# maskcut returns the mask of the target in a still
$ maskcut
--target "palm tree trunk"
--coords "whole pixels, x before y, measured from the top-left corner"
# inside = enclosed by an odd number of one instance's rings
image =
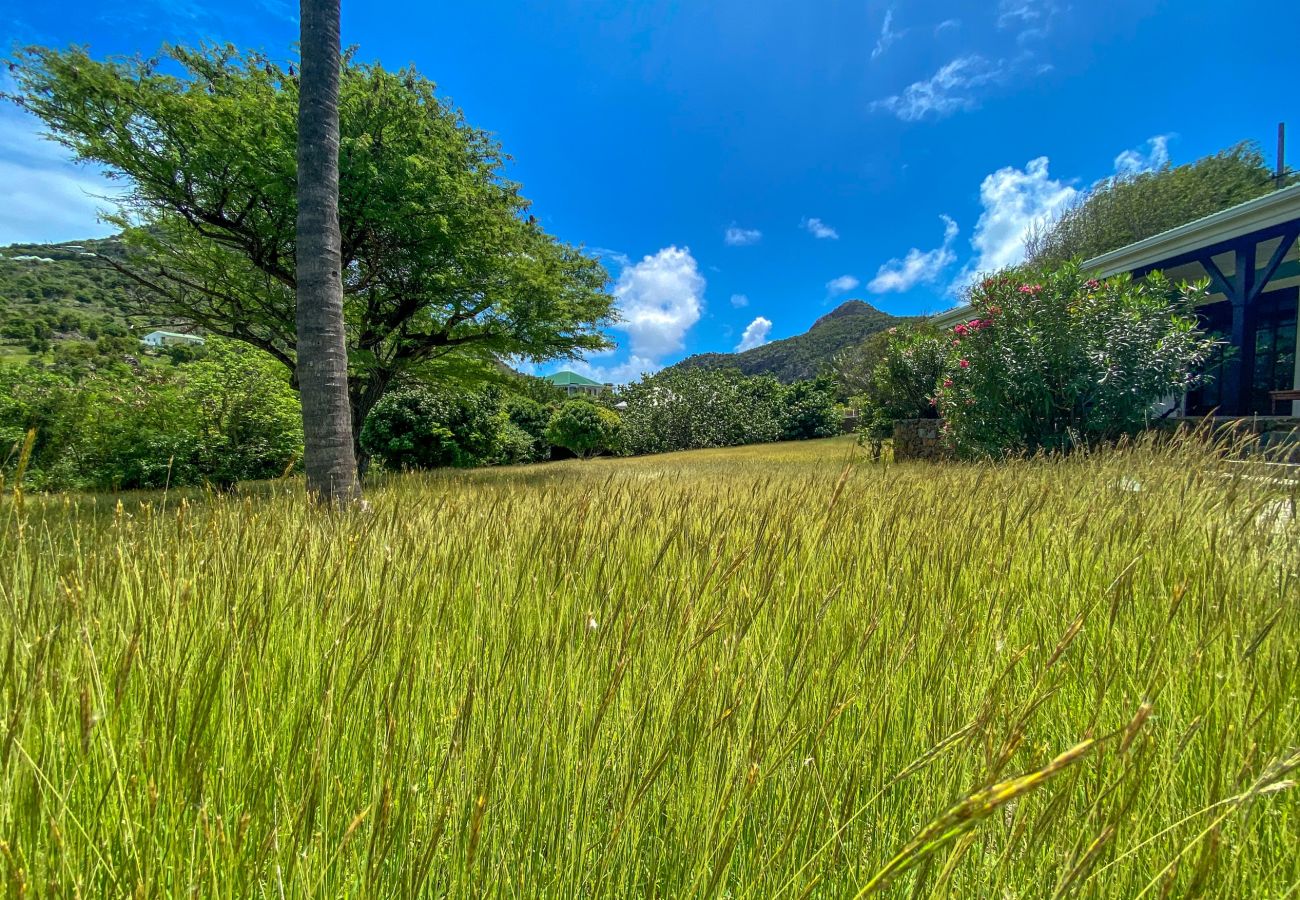
[[[361,498],[354,453],[348,384],[341,273],[341,237],[338,217],[339,91],[341,61],[339,0],[300,0],[301,56],[299,110],[296,255],[297,378],[300,386],[305,442],[304,459],[309,495],[319,503],[345,503]]]

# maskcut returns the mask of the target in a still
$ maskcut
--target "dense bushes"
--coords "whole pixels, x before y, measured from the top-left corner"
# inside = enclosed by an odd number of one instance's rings
[[[968,456],[1065,450],[1134,433],[1145,425],[1155,402],[1186,392],[1214,342],[1197,331],[1193,308],[1204,293],[1197,285],[1175,289],[1158,272],[1139,282],[1126,275],[1098,281],[1072,263],[1046,271],[1009,271],[985,279],[970,291],[970,318],[943,334],[930,327],[894,329],[862,390],[866,434],[878,443],[899,419],[942,416],[949,446]]]
[[[114,355],[92,356],[89,351],[60,355],[53,366],[0,366],[0,439],[6,476],[12,478],[26,431],[35,429],[35,439],[24,477],[25,486],[41,489],[131,489],[211,482],[225,487],[238,481],[276,477],[295,464],[301,453],[301,425],[298,401],[280,366],[264,354],[241,345],[212,340],[201,357],[183,365],[147,359],[130,365]]]
[[[788,387],[767,376],[746,376],[735,370],[667,370],[624,388],[618,396],[628,404],[623,414],[625,449],[632,453],[655,453],[697,448],[730,446],[836,434],[840,419],[835,406],[832,386],[828,381],[798,382]]]
[[[216,339],[188,353],[144,354],[135,338],[104,336],[95,342],[68,340],[56,346],[48,362],[0,366],[0,473],[12,482],[28,430],[36,433],[22,483],[29,489],[129,489],[211,483],[218,485],[276,477],[295,466],[301,454],[301,408],[282,366],[252,347]],[[822,378],[786,386],[770,377],[747,377],[733,370],[666,371],[623,389],[618,396],[570,400],[540,379],[502,379],[475,386],[403,385],[385,395],[366,418],[360,437],[362,449],[384,468],[395,470],[533,463],[549,459],[555,446],[584,458],[598,453],[643,453],[824,437],[839,432],[841,418],[832,381]]]
[[[854,399],[862,410],[861,428],[872,441],[877,443],[890,435],[894,422],[905,419],[938,417],[935,401],[936,387],[947,371],[950,339],[931,325],[904,325],[889,330],[884,339],[883,346],[857,385],[860,392]]]
[[[622,426],[619,416],[611,410],[584,399],[574,399],[566,402],[559,407],[551,418],[546,431],[547,438],[553,445],[565,448],[580,458],[587,458],[594,453],[609,452],[618,448]]]
[[[500,448],[501,415],[498,402],[493,392],[449,389],[439,390],[421,386],[411,386],[391,392],[379,401],[366,420],[361,433],[361,447],[387,466],[398,470],[443,467],[472,467],[494,461]]]
[[[1153,404],[1162,398],[1183,393],[1192,383],[1192,375],[1212,350],[1213,342],[1198,332],[1193,307],[1204,291],[1192,285],[1176,290],[1158,273],[1138,282],[1125,275],[1100,281],[1090,278],[1074,263],[1026,279],[1009,273],[983,280],[971,293],[972,319],[954,328],[948,372],[937,388],[937,401],[956,448],[967,453],[990,454],[1065,449],[1138,431],[1145,424]]]

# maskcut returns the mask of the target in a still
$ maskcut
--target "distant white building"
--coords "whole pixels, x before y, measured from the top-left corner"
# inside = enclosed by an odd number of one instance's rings
[[[141,344],[153,348],[160,348],[171,345],[203,345],[206,341],[201,337],[196,335],[160,330],[156,330],[141,337]]]

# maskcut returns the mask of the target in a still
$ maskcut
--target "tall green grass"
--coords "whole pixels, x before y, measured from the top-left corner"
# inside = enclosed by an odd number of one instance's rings
[[[917,897],[1183,896],[1294,897],[1300,889],[1300,615],[1300,533],[1284,517],[1295,492],[1188,444],[1001,465],[873,465],[856,460],[851,442],[833,441],[389,479],[371,490],[372,511],[331,518],[307,510],[296,483],[236,496],[11,497],[0,511],[0,875],[13,893],[40,896],[849,897],[882,889]]]

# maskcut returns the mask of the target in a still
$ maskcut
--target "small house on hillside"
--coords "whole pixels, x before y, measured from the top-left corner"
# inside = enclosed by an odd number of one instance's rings
[[[153,348],[160,348],[177,345],[201,345],[205,343],[204,338],[196,335],[160,330],[155,330],[143,336],[140,341],[145,346]]]
[[[563,371],[542,377],[545,380],[562,389],[570,396],[584,395],[589,396],[598,396],[612,390],[613,384],[598,382],[570,371]]]
[[[1182,400],[1181,412],[1189,416],[1217,415],[1239,417],[1285,415],[1300,416],[1300,335],[1296,332],[1300,294],[1300,185],[1284,188],[1085,261],[1083,267],[1107,277],[1127,272],[1138,278],[1160,269],[1174,283],[1210,279],[1210,295],[1198,309],[1204,330],[1219,335],[1231,351],[1219,354],[1208,364],[1204,383]],[[963,322],[971,311],[964,305],[934,317],[935,325],[950,326]]]

